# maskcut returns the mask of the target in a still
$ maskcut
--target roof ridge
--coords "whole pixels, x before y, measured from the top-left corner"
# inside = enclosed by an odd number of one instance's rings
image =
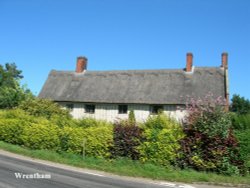
[[[86,70],[85,74],[86,73],[126,73],[126,72],[130,73],[134,73],[151,72],[166,72],[164,71],[171,72],[185,72],[185,68],[181,69],[181,68],[179,69],[137,69],[121,70]],[[201,70],[204,69],[221,69],[221,67],[196,67],[195,65],[195,69]],[[51,70],[51,72],[66,73],[75,73],[75,71],[71,71],[57,70]]]

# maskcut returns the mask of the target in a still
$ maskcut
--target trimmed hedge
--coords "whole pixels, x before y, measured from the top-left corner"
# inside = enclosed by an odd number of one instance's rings
[[[29,148],[34,149],[43,149],[61,151],[66,151],[79,154],[83,154],[83,144],[84,138],[86,142],[84,151],[87,156],[101,157],[105,157],[107,158],[111,156],[110,148],[113,146],[113,125],[104,121],[99,121],[92,119],[77,120],[69,119],[65,117],[59,118],[56,116],[50,116],[50,119],[46,119],[42,117],[36,117],[32,116],[25,112],[19,109],[15,109],[17,110],[0,111],[0,140],[10,143],[14,144],[23,145]]]
[[[69,127],[67,126],[62,129],[61,134],[61,146],[62,150],[78,154],[84,154],[89,156],[100,157],[106,157],[106,158],[111,156],[110,149],[112,147],[113,143],[113,139],[112,126],[94,127],[85,128],[79,127]]]
[[[59,132],[60,130],[58,126],[51,124],[50,124],[47,122],[42,123],[42,122],[39,124],[32,124],[29,126],[25,126],[22,134],[21,137],[22,140],[24,145],[25,146],[32,149],[43,149],[54,150],[58,150],[60,145]]]
[[[13,144],[16,144],[21,145],[23,143],[21,138],[19,137],[22,135],[24,126],[23,122],[19,120],[13,119],[1,119],[0,122],[0,140]]]
[[[146,122],[137,126],[135,120],[129,120],[117,122],[113,125],[107,122],[88,118],[80,120],[75,120],[66,116],[52,115],[48,117],[32,115],[20,109],[0,111],[0,140],[10,143],[24,146],[33,149],[38,149],[53,150],[59,152],[64,151],[98,158],[108,158],[125,157],[144,162],[149,162],[167,167],[170,165],[178,165],[182,168],[191,168],[204,171],[212,171],[223,174],[230,175],[246,174],[248,170],[244,167],[247,166],[249,171],[250,151],[249,144],[250,140],[249,129],[244,130],[240,129],[236,131],[239,144],[233,132],[230,128],[231,124],[229,115],[223,111],[211,108],[204,112],[205,108],[197,110],[192,106],[193,111],[189,112],[184,125],[184,130],[179,122],[162,113],[155,116],[151,116]]]
[[[177,121],[162,113],[156,116],[151,117],[146,121],[143,127],[142,140],[143,140],[141,144],[138,148],[140,155],[140,160],[143,162],[150,162],[162,165],[167,166],[171,164],[175,164],[178,155],[178,151],[180,148],[179,140],[184,136],[181,126]]]

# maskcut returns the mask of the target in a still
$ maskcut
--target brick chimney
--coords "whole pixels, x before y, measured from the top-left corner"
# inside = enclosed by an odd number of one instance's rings
[[[221,66],[226,69],[228,69],[228,53],[224,52],[223,54],[222,52],[222,65]]]
[[[221,67],[225,68],[224,69],[225,79],[225,95],[226,103],[225,110],[228,111],[229,111],[230,100],[229,91],[229,85],[228,70],[228,53],[224,52],[223,52],[221,56],[222,62]]]
[[[191,72],[192,71],[193,63],[193,54],[191,53],[187,53],[186,58],[186,72]]]
[[[83,71],[87,69],[87,58],[83,56],[79,56],[81,57],[77,57],[76,69],[76,73],[82,73]]]

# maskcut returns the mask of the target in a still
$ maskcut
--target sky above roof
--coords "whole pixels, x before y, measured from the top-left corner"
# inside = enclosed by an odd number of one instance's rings
[[[250,99],[250,91],[249,87],[250,79],[250,0],[211,0],[207,1],[195,0],[103,0],[35,0],[0,0],[0,65],[9,62],[15,62],[19,69],[23,70],[24,77],[23,81],[35,94],[39,93],[51,69],[60,70],[74,70],[77,56],[85,55],[88,59],[88,70],[118,70],[141,69],[169,69],[184,68],[186,63],[186,52],[193,52],[195,66],[221,66],[221,52],[229,52],[229,66],[230,94],[239,94]]]

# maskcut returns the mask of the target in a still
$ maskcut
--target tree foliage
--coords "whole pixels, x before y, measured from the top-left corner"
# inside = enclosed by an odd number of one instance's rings
[[[232,103],[230,109],[233,112],[235,112],[242,115],[246,114],[250,112],[250,102],[247,98],[246,100],[245,98],[235,94],[234,96],[233,94]]]
[[[13,63],[6,63],[5,66],[1,65],[0,66],[0,109],[8,108],[12,108],[18,106],[21,102],[27,98],[32,96],[31,92],[27,89],[25,87],[21,87],[20,83],[20,79],[24,78],[23,77],[21,73],[22,73],[22,71],[17,69],[17,66]]]

